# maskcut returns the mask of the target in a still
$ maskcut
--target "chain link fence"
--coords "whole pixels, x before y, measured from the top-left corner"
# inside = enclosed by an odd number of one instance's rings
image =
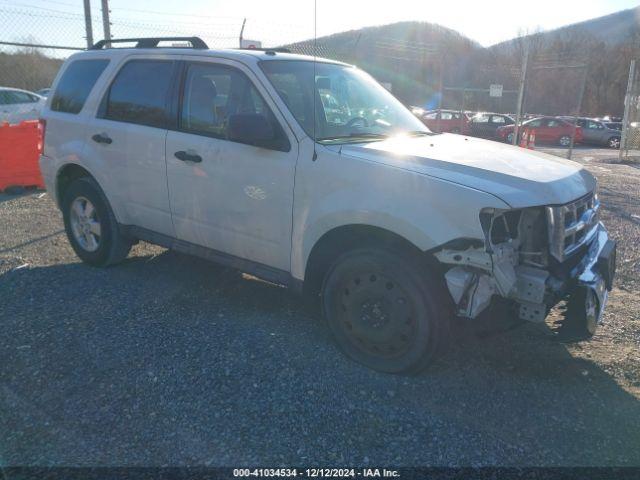
[[[267,23],[256,19],[228,18],[211,15],[194,15],[119,7],[110,11],[110,30],[113,38],[180,36],[199,36],[212,48],[238,48],[241,38],[259,41],[262,47],[284,47],[295,53],[333,59],[356,65],[370,73],[406,105],[425,111],[439,109],[459,112],[458,119],[468,121],[473,112],[508,114],[515,119],[518,108],[525,54],[525,41],[514,42],[512,50],[499,53],[489,50],[470,56],[469,52],[476,47],[458,38],[447,37],[436,29],[429,35],[411,33],[403,23],[337,34],[313,40],[313,27],[310,23],[284,24]],[[82,4],[59,0],[36,6],[0,0],[0,66],[0,86],[36,91],[50,86],[60,66],[70,54],[87,47],[87,32]],[[621,95],[607,87],[611,81],[600,86],[588,79],[588,71],[612,72],[611,68],[589,66],[595,58],[613,58],[586,48],[585,58],[568,55],[555,45],[534,45],[529,58],[522,107],[522,120],[535,116],[596,115],[594,100]],[[636,158],[640,145],[640,74],[636,68],[629,81],[621,158]],[[94,41],[102,38],[102,15],[98,8],[90,17]],[[496,95],[490,86],[501,86],[501,93]],[[291,43],[292,38],[310,39]],[[615,71],[616,78],[625,75]]]
[[[17,88],[34,91],[49,87],[64,59],[76,50],[81,50],[86,46],[84,16],[67,14],[46,8],[32,8],[28,9],[10,5],[6,5],[3,1],[0,5],[0,25],[4,26],[0,33],[0,86]]]

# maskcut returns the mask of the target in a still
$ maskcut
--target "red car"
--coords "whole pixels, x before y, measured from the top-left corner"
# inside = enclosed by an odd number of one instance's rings
[[[535,143],[559,144],[566,147],[570,145],[572,132],[574,127],[570,122],[558,118],[550,117],[541,117],[523,122],[520,128],[520,133],[525,128],[531,129],[535,134]],[[501,127],[496,130],[497,137],[508,143],[511,143],[514,135],[514,124],[508,126]],[[581,127],[576,127],[574,143],[580,143],[583,139],[583,133]]]
[[[459,111],[449,110],[434,110],[430,111],[426,111],[419,117],[426,126],[433,132],[443,132],[469,134],[469,120],[465,114]]]

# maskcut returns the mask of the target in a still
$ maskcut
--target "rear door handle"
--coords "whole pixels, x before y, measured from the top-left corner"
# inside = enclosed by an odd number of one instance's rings
[[[178,151],[174,153],[174,156],[178,159],[182,161],[189,162],[198,163],[202,162],[202,157],[197,154],[193,153],[189,153],[186,151]]]
[[[96,134],[92,136],[92,140],[98,143],[111,144],[113,140],[107,135],[105,134]]]

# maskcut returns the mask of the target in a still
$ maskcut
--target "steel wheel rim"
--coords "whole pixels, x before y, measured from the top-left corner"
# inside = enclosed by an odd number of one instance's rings
[[[99,248],[101,236],[101,226],[95,205],[85,197],[79,196],[73,200],[70,206],[70,222],[72,233],[74,238],[81,248],[88,252],[94,252]]]
[[[362,271],[354,274],[341,284],[339,314],[340,325],[349,343],[359,350],[366,354],[388,359],[402,356],[410,350],[417,333],[416,310],[405,289],[389,277],[374,271]]]

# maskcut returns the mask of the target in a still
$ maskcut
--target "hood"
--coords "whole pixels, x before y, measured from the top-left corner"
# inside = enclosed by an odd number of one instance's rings
[[[496,196],[514,208],[568,203],[592,191],[596,184],[595,178],[577,163],[539,152],[496,142],[451,134],[440,134],[431,136],[407,137],[393,137],[383,141],[360,144],[342,145],[341,154],[389,165],[470,187]]]

